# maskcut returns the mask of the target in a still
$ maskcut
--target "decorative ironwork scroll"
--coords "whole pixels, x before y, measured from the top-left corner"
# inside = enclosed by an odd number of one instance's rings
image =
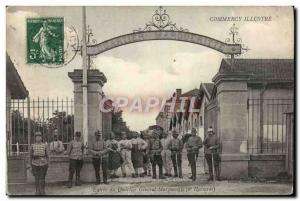
[[[93,36],[92,30],[88,27],[87,37],[88,44],[87,49],[87,53],[89,58],[97,55],[114,48],[125,45],[138,42],[156,40],[167,40],[182,41],[200,45],[205,46],[218,51],[224,54],[229,55],[237,55],[241,54],[241,44],[238,43],[242,40],[234,38],[238,34],[234,24],[230,33],[234,41],[230,43],[230,39],[225,41],[225,43],[216,39],[194,33],[189,32],[188,30],[181,27],[178,28],[176,24],[172,22],[169,15],[164,8],[160,6],[154,13],[151,21],[149,21],[143,29],[141,28],[133,31],[133,33],[126,34],[115,37],[97,44],[95,40],[90,41],[90,37]]]
[[[173,31],[177,31],[188,32],[188,29],[185,29],[181,27],[178,28],[176,24],[172,22],[169,15],[166,11],[161,5],[154,13],[151,20],[147,23],[146,24],[144,28],[140,28],[136,30],[133,30],[133,32],[150,31],[160,31],[164,30]]]
[[[238,26],[237,28],[235,24],[233,24],[231,28],[229,30],[229,37],[225,39],[225,43],[234,44],[240,44],[241,46],[241,53],[236,55],[236,56],[240,56],[241,54],[245,53],[250,50],[245,44],[242,44],[242,39],[239,37],[237,36],[239,35],[238,30]]]

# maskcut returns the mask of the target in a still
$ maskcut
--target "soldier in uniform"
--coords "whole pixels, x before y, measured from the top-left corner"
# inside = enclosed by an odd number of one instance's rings
[[[30,153],[29,155],[30,159],[30,163],[32,170],[32,172],[35,178],[36,195],[45,195],[45,179],[47,172],[48,167],[49,159],[48,149],[46,144],[42,142],[42,136],[41,132],[36,132],[35,135],[35,142],[30,148]]]
[[[80,172],[82,168],[83,164],[83,157],[84,145],[81,139],[81,132],[77,131],[76,133],[75,131],[75,138],[69,144],[67,149],[66,154],[69,155],[69,170],[68,187],[71,188],[72,186],[73,178],[74,172],[76,176],[76,180],[75,185],[77,186],[81,185],[80,180]]]
[[[161,142],[159,138],[160,133],[156,130],[154,130],[153,133],[153,137],[149,142],[149,148],[150,158],[152,166],[152,178],[154,179],[158,178],[156,176],[156,167],[158,164],[159,168],[159,179],[165,179],[165,177],[163,175],[162,162],[162,158],[161,154],[162,150],[162,146]]]
[[[65,150],[63,145],[62,140],[61,142],[58,138],[58,131],[56,128],[54,131],[54,137],[53,135],[54,140],[50,143],[50,153],[53,154],[62,154],[64,151]]]
[[[149,136],[147,132],[143,132],[142,134],[142,138],[145,142],[146,140],[147,146],[145,150],[143,150],[143,164],[144,174],[148,176],[151,176],[151,166],[149,150],[149,140],[150,142]]]
[[[170,177],[172,176],[171,173],[172,167],[171,152],[168,148],[168,147],[170,143],[170,138],[168,137],[168,133],[164,132],[163,132],[162,136],[164,137],[161,140],[162,147],[162,151],[161,153],[163,162],[163,166],[165,170],[165,172],[164,176]]]
[[[219,152],[219,141],[217,135],[216,136],[212,128],[212,127],[209,127],[207,132],[208,134],[203,143],[205,147],[204,153],[205,151],[205,158],[209,167],[209,176],[208,180],[212,180],[213,178],[213,174],[212,165],[214,165],[214,167],[216,175],[217,180],[220,180],[220,172],[219,163],[220,159]],[[213,158],[214,164],[212,164],[212,156]]]
[[[99,170],[100,172],[100,164],[102,169],[103,175],[103,180],[104,184],[108,184],[107,179],[108,158],[108,149],[107,149],[105,141],[102,138],[102,134],[100,131],[96,131],[95,134],[95,140],[93,144],[92,145],[92,149],[91,147],[90,151],[92,154],[92,160],[95,171],[96,181],[97,185],[101,183],[100,175]]]
[[[132,140],[128,139],[126,132],[122,132],[122,138],[119,142],[119,146],[121,151],[121,154],[123,161],[121,168],[121,170],[124,178],[125,176],[126,178],[126,166],[127,166],[132,175],[132,177],[135,177],[135,173],[132,162],[131,156],[131,152],[132,146],[131,141]]]
[[[192,176],[189,178],[192,179],[194,182],[196,179],[196,158],[198,154],[199,150],[199,149],[203,147],[202,140],[199,136],[196,135],[196,131],[197,132],[195,128],[193,128],[192,131],[191,135],[188,139],[185,145],[186,151],[187,149],[187,157],[191,168]]]
[[[138,132],[135,132],[133,136],[133,139],[131,139],[132,147],[132,161],[135,172],[134,178],[139,176],[142,177],[146,176],[144,175],[143,162],[143,152],[146,148],[147,147],[147,143],[142,139],[141,140],[140,136]]]
[[[168,148],[171,152],[171,157],[173,165],[174,171],[174,177],[178,177],[179,176],[179,178],[183,178],[182,175],[182,155],[183,143],[181,139],[178,139],[178,132],[174,131],[172,133],[173,138],[170,142]],[[179,175],[178,174],[179,172]]]

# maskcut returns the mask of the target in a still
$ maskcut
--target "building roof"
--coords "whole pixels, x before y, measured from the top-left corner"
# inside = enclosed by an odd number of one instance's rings
[[[163,112],[159,112],[157,116],[156,117],[156,121],[159,117],[163,117]]]
[[[218,74],[214,78],[221,74],[242,74],[248,76],[249,81],[280,81],[278,82],[294,81],[294,59],[234,59],[234,68],[231,68],[231,63],[230,59],[223,59],[220,66]]]
[[[11,93],[11,98],[14,99],[25,99],[28,95],[29,93],[26,88],[22,80],[13,63],[7,53],[6,55],[6,85],[9,89]]]
[[[213,90],[214,86],[215,86],[214,83],[202,83],[201,82],[199,91],[200,97],[202,93],[206,95],[207,99],[210,100]]]
[[[180,98],[181,97],[190,97],[197,96],[199,92],[199,89],[195,88],[196,89],[193,89],[185,93],[181,94]]]

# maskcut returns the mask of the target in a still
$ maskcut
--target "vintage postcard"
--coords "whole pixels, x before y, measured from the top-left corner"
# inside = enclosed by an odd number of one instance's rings
[[[78,6],[74,7],[44,6],[6,6],[6,116],[7,196],[42,196],[158,196],[273,195],[294,195],[294,185],[295,86],[296,82],[294,52],[294,7],[237,7],[159,6],[105,6]]]

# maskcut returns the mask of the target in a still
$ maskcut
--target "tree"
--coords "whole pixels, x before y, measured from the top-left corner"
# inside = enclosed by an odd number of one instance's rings
[[[115,137],[120,139],[121,137],[121,133],[124,132],[125,132],[130,135],[131,131],[128,126],[127,126],[125,121],[123,119],[122,115],[123,111],[122,110],[118,110],[114,109],[112,115],[112,130],[115,134],[117,136]]]

